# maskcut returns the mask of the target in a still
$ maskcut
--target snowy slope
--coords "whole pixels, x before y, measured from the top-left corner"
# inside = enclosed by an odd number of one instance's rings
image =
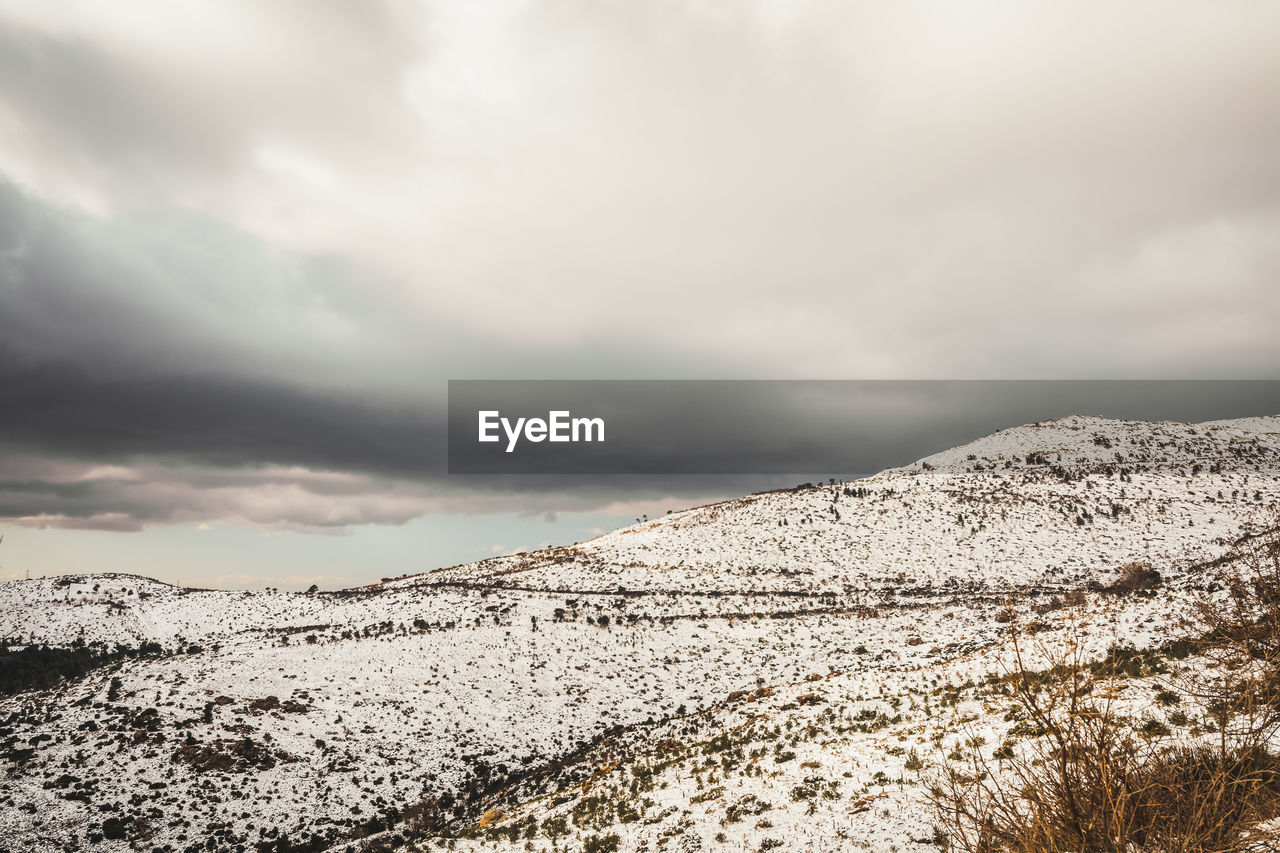
[[[82,846],[107,833],[94,849],[325,849],[369,833],[406,834],[405,809],[428,802],[454,822],[436,831],[458,832],[479,808],[502,806],[494,827],[522,826],[520,843],[547,849],[558,815],[569,815],[569,850],[592,833],[616,832],[625,848],[729,844],[756,849],[773,837],[870,838],[902,846],[931,832],[912,785],[880,782],[903,778],[906,747],[924,748],[940,724],[946,736],[986,701],[972,689],[944,711],[927,704],[941,685],[962,685],[999,667],[1000,613],[1014,594],[1024,612],[1053,596],[1090,589],[1070,618],[1086,617],[1089,648],[1157,646],[1176,634],[1176,613],[1206,586],[1206,567],[1242,534],[1271,522],[1280,503],[1280,418],[1193,425],[1069,418],[1011,429],[863,480],[751,496],[646,521],[573,547],[495,559],[337,593],[302,594],[186,590],[122,574],[0,584],[0,631],[11,644],[161,644],[164,654],[128,657],[54,690],[0,697],[0,831],[32,850]],[[651,788],[643,816],[579,814],[585,784],[626,792],[642,777]],[[1168,582],[1154,597],[1117,598],[1095,592],[1135,559],[1157,566]],[[703,742],[724,743],[728,733],[771,756],[736,761],[737,772],[690,772]],[[720,821],[749,811],[767,799],[771,806],[748,819]],[[816,802],[828,816],[820,832],[809,809]]]
[[[573,549],[546,554],[516,556],[434,573],[438,579],[569,590],[666,589],[736,592],[765,590],[845,593],[895,583],[974,582],[990,586],[1095,579],[1133,559],[1196,560],[1213,551],[1215,540],[1232,537],[1245,525],[1273,511],[1279,498],[1274,477],[1280,457],[1280,418],[1254,418],[1242,427],[1105,421],[1093,418],[1069,418],[1005,431],[852,484],[752,496],[676,514],[614,532]]]

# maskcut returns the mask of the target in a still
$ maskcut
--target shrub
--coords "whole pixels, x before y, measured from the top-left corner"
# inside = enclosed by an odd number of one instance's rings
[[[1088,594],[1082,590],[1073,590],[1063,596],[1062,602],[1065,607],[1072,608],[1076,608],[1084,606],[1088,600]]]
[[[1117,579],[1108,590],[1120,594],[1132,593],[1142,590],[1153,589],[1161,585],[1162,579],[1160,573],[1152,568],[1148,563],[1137,561],[1126,564],[1120,568]]]
[[[1169,729],[1153,719],[1144,731],[1134,731],[1129,722],[1112,708],[1111,691],[1094,689],[1121,675],[1114,666],[1089,665],[1082,659],[1078,644],[1070,643],[1052,659],[1051,678],[1026,668],[1018,634],[1011,636],[1014,670],[1007,676],[1026,726],[1039,735],[1020,750],[1000,749],[996,767],[973,741],[960,756],[962,766],[944,765],[929,781],[928,795],[952,848],[971,853],[1132,853],[1136,851],[1171,851],[1201,853],[1272,849],[1280,839],[1280,829],[1267,823],[1280,816],[1280,762],[1257,737],[1236,738],[1223,735],[1214,745],[1178,746],[1160,738]]]
[[[1223,578],[1226,599],[1203,599],[1196,608],[1195,621],[1204,634],[1200,649],[1215,665],[1210,678],[1188,691],[1209,706],[1224,737],[1229,733],[1250,743],[1263,744],[1280,732],[1280,527],[1273,527],[1264,533],[1237,541]]]
[[[583,845],[583,853],[613,853],[618,850],[620,839],[618,835],[612,833],[607,835],[596,835],[585,837]]]

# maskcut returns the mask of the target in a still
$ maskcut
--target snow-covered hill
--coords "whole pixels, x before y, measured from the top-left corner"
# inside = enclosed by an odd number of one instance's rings
[[[933,833],[904,764],[986,703],[974,686],[998,666],[1007,608],[1084,625],[1083,642],[1098,653],[1114,645],[1153,649],[1177,635],[1177,614],[1210,583],[1210,567],[1241,536],[1274,522],[1280,502],[1280,417],[1188,425],[1074,417],[1011,429],[865,479],[754,495],[642,522],[576,546],[494,559],[339,592],[308,594],[185,590],[134,576],[105,575],[0,584],[0,632],[11,647],[81,645],[118,656],[55,689],[0,698],[0,832],[26,849],[326,849],[361,838],[466,833],[486,813],[481,839],[519,847],[577,849],[616,834],[621,849],[769,849],[771,839],[809,837],[811,849],[836,849],[852,838],[903,848]],[[1160,570],[1164,586],[1141,597],[1104,594],[1121,567],[1137,561]]]
[[[544,554],[508,557],[434,573],[439,580],[563,590],[664,590],[715,592],[776,591],[841,594],[900,585],[1078,583],[1097,578],[1131,560],[1198,561],[1245,524],[1274,511],[1278,497],[1274,475],[1280,461],[1280,418],[1260,418],[1214,425],[1125,422],[1073,417],[1004,431],[858,482],[752,496],[671,515],[614,532],[577,547]]]

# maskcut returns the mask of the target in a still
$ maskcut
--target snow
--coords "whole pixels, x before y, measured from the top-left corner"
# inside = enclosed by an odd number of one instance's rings
[[[1153,648],[1179,635],[1178,616],[1206,586],[1210,564],[1240,536],[1273,520],[1280,504],[1280,417],[1193,425],[1072,417],[1011,429],[859,481],[748,496],[639,523],[575,546],[487,560],[334,594],[188,590],[125,574],[14,581],[0,585],[0,630],[10,646],[160,643],[164,654],[127,658],[51,690],[0,698],[0,832],[33,850],[85,846],[109,818],[125,820],[132,839],[104,840],[95,848],[271,849],[281,835],[339,845],[428,796],[457,791],[488,767],[492,778],[527,772],[488,794],[497,827],[538,825],[510,848],[552,849],[542,824],[566,816],[570,839],[615,832],[623,849],[758,849],[779,838],[791,849],[907,849],[933,832],[917,773],[903,769],[912,748],[931,761],[974,732],[998,745],[1008,727],[982,680],[1008,666],[1001,612],[1012,596],[1021,619],[1052,596],[1087,590],[1082,606],[1043,614],[1051,639],[1072,627],[1092,654],[1116,645]],[[1120,598],[1095,592],[1134,560],[1157,567],[1167,582],[1153,597]],[[189,758],[224,752],[232,768],[198,767]],[[506,843],[462,838],[459,848]],[[1136,705],[1149,686],[1133,684]]]

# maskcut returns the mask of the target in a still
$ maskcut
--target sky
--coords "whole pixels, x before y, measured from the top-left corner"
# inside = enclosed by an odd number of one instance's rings
[[[442,463],[447,379],[846,379],[1275,378],[1280,361],[1280,156],[1280,5],[1249,0],[1106,3],[519,0],[487,2],[0,2],[0,577],[110,569],[206,586],[338,586],[587,537],[646,515],[778,484],[768,479],[700,477],[488,484],[448,477]]]

